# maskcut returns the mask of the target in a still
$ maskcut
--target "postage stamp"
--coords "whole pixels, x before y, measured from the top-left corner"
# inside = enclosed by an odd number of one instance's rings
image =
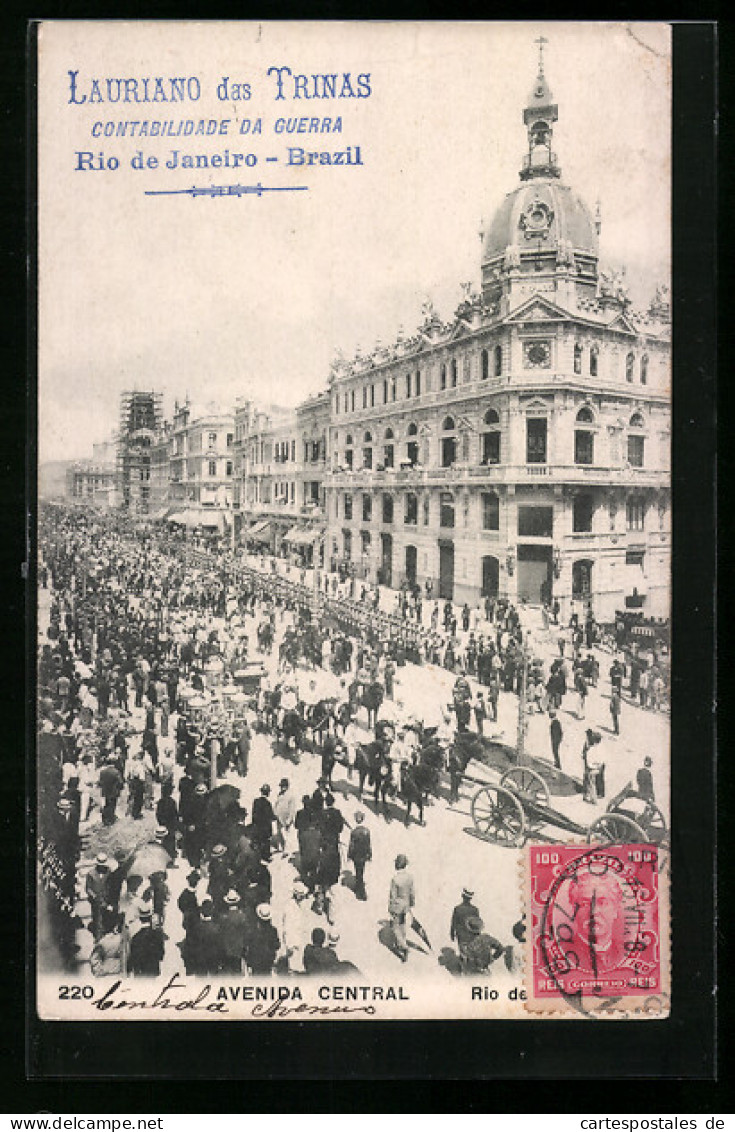
[[[668,967],[662,905],[666,898],[666,886],[660,883],[658,848],[652,844],[620,844],[600,846],[565,845],[553,846],[529,846],[527,859],[528,895],[529,1003],[531,1009],[559,1008],[589,1013],[622,1009],[623,1013],[660,1011],[666,1000]]]

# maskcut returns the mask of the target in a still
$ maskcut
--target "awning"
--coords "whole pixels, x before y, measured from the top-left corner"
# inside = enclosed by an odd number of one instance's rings
[[[312,545],[317,539],[321,537],[319,531],[312,529],[296,526],[288,531],[284,536],[284,540],[294,546],[301,546]]]
[[[269,519],[261,519],[243,533],[246,539],[255,538],[266,539],[270,534],[274,523]]]
[[[169,516],[168,521],[191,528],[202,527],[215,527],[223,531],[225,524],[225,515],[221,511],[205,509],[188,508],[181,511],[175,512]]]

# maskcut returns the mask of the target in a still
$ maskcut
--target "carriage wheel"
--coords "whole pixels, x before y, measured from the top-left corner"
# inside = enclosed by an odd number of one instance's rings
[[[590,826],[587,832],[588,843],[614,844],[636,844],[645,843],[649,840],[642,828],[632,819],[614,811],[603,815]]]
[[[479,834],[497,844],[509,847],[520,847],[525,839],[525,816],[521,803],[514,793],[500,786],[489,786],[481,788],[473,797],[471,804],[471,814],[474,825]]]
[[[531,768],[521,766],[512,767],[504,773],[500,781],[501,787],[506,787],[523,797],[541,806],[550,806],[550,797],[547,785],[541,776]]]

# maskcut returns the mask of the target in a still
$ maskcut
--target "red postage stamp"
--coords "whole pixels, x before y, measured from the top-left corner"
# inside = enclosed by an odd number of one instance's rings
[[[538,1005],[555,1000],[585,1010],[583,1004],[610,1003],[620,999],[649,999],[661,994],[663,945],[660,934],[660,882],[657,846],[644,844],[602,846],[531,846],[528,850],[528,884],[532,995]]]

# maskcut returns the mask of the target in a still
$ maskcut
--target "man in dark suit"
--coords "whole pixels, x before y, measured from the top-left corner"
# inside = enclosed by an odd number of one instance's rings
[[[371,838],[370,832],[364,825],[364,815],[363,811],[356,811],[355,816],[356,826],[351,830],[347,856],[354,864],[356,877],[355,894],[358,900],[364,901],[368,898],[365,887],[364,876],[366,863],[372,859]]]
[[[563,731],[561,723],[555,711],[549,711],[550,723],[550,736],[554,763],[557,769],[561,769],[560,754],[560,748],[563,737]]]
[[[160,975],[160,965],[164,955],[164,941],[162,929],[152,926],[152,909],[147,908],[140,911],[140,919],[142,926],[130,941],[128,964],[129,972],[134,976],[153,977]]]
[[[467,944],[474,938],[473,934],[468,928],[468,921],[479,918],[479,911],[472,901],[474,893],[472,889],[465,887],[462,891],[460,903],[453,910],[450,927],[450,939],[457,943],[460,959],[464,960]]]

